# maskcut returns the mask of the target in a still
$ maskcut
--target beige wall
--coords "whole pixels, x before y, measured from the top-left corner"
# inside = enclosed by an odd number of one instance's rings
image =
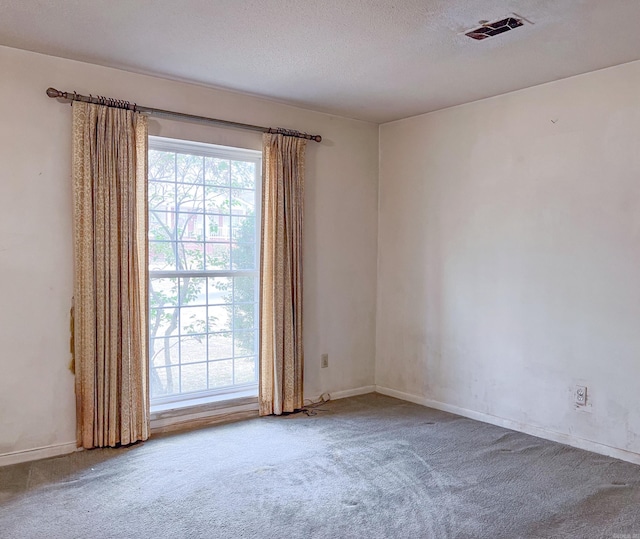
[[[47,87],[128,99],[143,105],[261,125],[281,126],[322,134],[322,144],[309,143],[307,157],[305,248],[305,396],[313,399],[325,391],[343,391],[373,384],[377,222],[378,126],[322,114],[246,96],[0,47],[0,298],[0,454],[73,442],[75,437],[73,378],[67,368],[69,361],[68,313],[72,294],[72,220],[70,180],[70,108],[48,98],[44,93]],[[194,124],[151,120],[150,134],[259,149],[262,137],[258,133],[210,128]],[[329,352],[330,368],[320,370],[320,354]]]
[[[640,62],[636,62],[381,126],[380,134],[380,188],[376,384],[479,417],[506,419],[508,425],[570,441],[587,440],[640,454]],[[577,411],[572,404],[574,385],[587,384],[592,406],[586,411]]]

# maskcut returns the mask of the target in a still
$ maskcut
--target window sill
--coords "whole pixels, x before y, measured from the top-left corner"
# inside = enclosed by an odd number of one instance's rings
[[[257,387],[234,392],[184,400],[177,402],[165,403],[152,406],[150,416],[152,433],[156,434],[189,429],[253,417],[258,417],[258,406]]]
[[[258,392],[257,385],[254,386],[212,395],[208,395],[203,397],[187,398],[165,403],[152,404],[150,408],[151,414],[197,408],[204,405],[208,405],[218,403],[230,403],[238,399],[242,399],[250,397],[257,397]]]

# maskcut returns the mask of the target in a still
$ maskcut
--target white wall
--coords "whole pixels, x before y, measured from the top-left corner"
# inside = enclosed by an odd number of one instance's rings
[[[47,87],[126,99],[143,105],[261,125],[282,126],[323,135],[323,143],[309,143],[307,153],[305,267],[305,396],[312,398],[325,391],[347,390],[374,384],[375,301],[377,222],[378,127],[373,124],[322,114],[246,96],[7,48],[0,47],[0,276],[0,454],[74,442],[75,420],[73,377],[68,370],[69,356],[68,314],[72,292],[72,215],[70,182],[71,110],[44,95]],[[260,133],[221,129],[155,119],[150,122],[150,134],[258,149],[262,148]],[[330,368],[320,370],[320,354],[329,352]]]
[[[483,417],[503,418],[515,428],[566,435],[571,442],[586,440],[640,454],[640,62],[636,62],[478,102],[383,125],[380,131],[380,188],[376,379],[377,385]],[[588,412],[577,412],[572,403],[574,385],[587,384],[592,405]]]

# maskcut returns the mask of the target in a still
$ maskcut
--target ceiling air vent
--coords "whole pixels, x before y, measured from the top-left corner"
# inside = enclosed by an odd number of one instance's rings
[[[465,32],[465,35],[476,40],[483,40],[514,29],[523,25],[523,20],[515,17],[509,17],[493,22],[482,22],[481,26],[472,30]]]

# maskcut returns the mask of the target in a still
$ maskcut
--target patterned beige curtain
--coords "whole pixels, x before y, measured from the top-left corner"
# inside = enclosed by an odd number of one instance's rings
[[[73,174],[75,274],[74,285],[74,364],[76,377],[77,433],[78,445],[87,448],[124,445],[147,439],[149,435],[149,411],[147,343],[147,290],[146,215],[147,119],[139,113],[76,101],[73,106]]]
[[[260,415],[280,414],[293,411],[303,406],[303,374],[302,259],[304,178],[306,140],[282,135],[265,134],[263,140],[263,174],[261,260],[260,359]]]

